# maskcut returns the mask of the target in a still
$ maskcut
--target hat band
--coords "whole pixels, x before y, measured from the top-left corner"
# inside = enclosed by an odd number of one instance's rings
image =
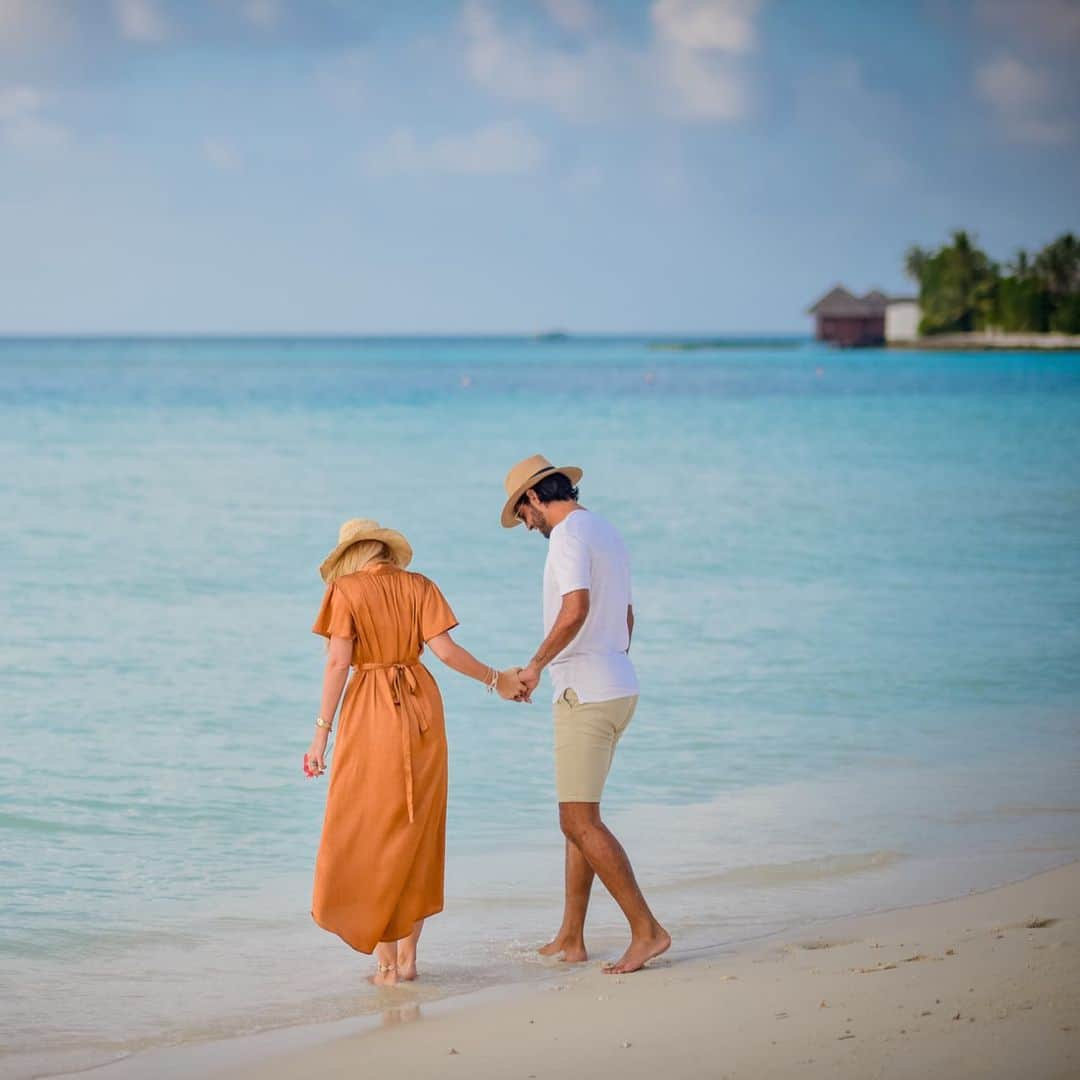
[[[526,484],[533,479],[541,474],[559,472],[558,468],[551,465],[546,465],[529,476],[526,480]]]
[[[557,471],[554,466],[547,466],[543,467],[532,474],[527,478],[526,483],[546,472]]]

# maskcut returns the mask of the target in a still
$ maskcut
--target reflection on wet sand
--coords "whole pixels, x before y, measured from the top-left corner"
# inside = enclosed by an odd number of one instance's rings
[[[384,1010],[381,1015],[381,1026],[386,1028],[417,1021],[422,1018],[422,1011],[419,1003],[412,1002]]]

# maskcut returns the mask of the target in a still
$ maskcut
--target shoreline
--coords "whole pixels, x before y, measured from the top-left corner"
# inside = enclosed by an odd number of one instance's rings
[[[182,924],[187,936],[115,955],[120,963],[74,962],[56,971],[10,972],[9,986],[24,988],[24,1002],[58,996],[79,1026],[39,1024],[38,1038],[12,1040],[0,1060],[13,1078],[89,1073],[113,1078],[184,1076],[265,1055],[265,1046],[286,1052],[306,1039],[316,1043],[376,1027],[401,1000],[419,1004],[426,1015],[491,990],[496,997],[559,980],[561,972],[542,964],[534,952],[561,908],[561,882],[551,876],[563,853],[552,843],[549,850],[532,849],[512,866],[481,851],[460,852],[448,862],[448,910],[432,925],[421,981],[392,1001],[364,982],[368,967],[332,935],[312,933],[309,916],[274,920],[261,899],[220,898],[213,908]],[[1071,754],[1050,763],[1014,757],[1009,777],[988,775],[986,761],[914,772],[908,766],[874,777],[872,791],[847,781],[845,805],[864,807],[860,827],[865,844],[817,854],[800,837],[829,835],[836,810],[834,781],[790,781],[723,794],[696,805],[634,804],[611,811],[616,830],[637,837],[645,887],[674,937],[676,957],[737,954],[775,936],[835,919],[930,903],[1018,881],[1080,856]],[[626,925],[605,890],[597,890],[590,918],[589,951],[599,961],[622,953]],[[910,849],[890,828],[912,799],[938,826],[936,856]],[[768,863],[759,844],[733,845],[725,822],[742,820],[753,837],[767,837]],[[274,897],[306,894],[308,880],[303,875],[266,885]],[[649,845],[681,827],[686,840],[674,851]],[[137,983],[148,1007],[117,1008]],[[167,1022],[146,1021],[149,1008],[170,1002]],[[214,985],[205,988],[198,973],[213,971]],[[1029,798],[1037,777],[1042,786],[1040,801]],[[871,852],[871,839],[887,846]]]
[[[886,349],[925,351],[1016,351],[1067,352],[1080,351],[1080,335],[1071,335],[1060,333],[1018,333],[966,332],[940,334],[908,340],[891,340],[884,343]]]
[[[1080,1063],[1080,859],[1009,884],[934,903],[812,922],[740,945],[679,952],[679,942],[648,971],[634,976],[605,976],[594,962],[553,972],[549,982],[502,985],[433,1002],[422,1001],[414,986],[383,991],[387,1003],[381,1014],[148,1052],[72,1075],[112,1080],[152,1075],[163,1080],[199,1072],[209,1080],[298,1080],[312,1076],[353,1076],[359,1069],[382,1068],[389,1075],[444,1076],[454,1068],[470,1076],[579,1076],[616,1069],[629,1076],[780,1076],[929,1076],[1065,1076]],[[722,1043],[727,1064],[715,1058]]]

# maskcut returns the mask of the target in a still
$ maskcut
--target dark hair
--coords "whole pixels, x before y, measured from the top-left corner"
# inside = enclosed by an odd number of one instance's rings
[[[579,489],[572,485],[569,479],[565,474],[556,472],[548,475],[541,479],[532,487],[541,503],[546,504],[555,501],[578,501]]]

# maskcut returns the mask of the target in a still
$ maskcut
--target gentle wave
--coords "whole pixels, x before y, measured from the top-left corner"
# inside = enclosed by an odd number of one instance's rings
[[[321,1001],[368,1009],[362,961],[312,926],[307,906],[326,790],[300,775],[325,656],[308,631],[323,588],[316,569],[345,517],[375,515],[409,534],[418,569],[439,581],[461,621],[460,642],[491,663],[521,663],[538,643],[544,540],[497,527],[503,471],[534,449],[584,466],[584,502],[621,526],[634,562],[641,702],[606,787],[604,813],[682,950],[728,943],[798,921],[925,898],[1032,869],[1077,846],[1080,672],[1080,509],[1073,480],[1080,453],[1080,356],[835,353],[809,342],[776,350],[756,342],[678,355],[653,350],[647,340],[478,341],[0,342],[0,504],[6,511],[0,601],[11,629],[0,652],[4,718],[34,732],[33,753],[14,739],[0,746],[1,813],[0,980],[9,1048],[109,1045],[115,1053],[159,1040],[318,1018]],[[424,939],[433,987],[516,978],[560,915],[562,866],[546,706],[512,710],[436,664],[451,742],[447,909]],[[621,915],[597,887],[589,934],[600,952],[623,945]]]
[[[659,892],[729,885],[770,888],[844,877],[889,868],[905,857],[903,853],[895,851],[877,851],[866,853],[834,854],[782,863],[771,863],[738,867],[717,873],[679,879],[653,888]]]

